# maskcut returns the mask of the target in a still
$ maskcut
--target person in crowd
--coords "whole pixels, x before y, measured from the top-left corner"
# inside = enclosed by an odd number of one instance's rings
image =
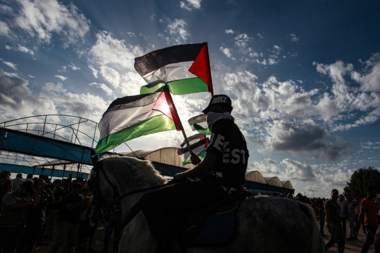
[[[377,224],[378,222],[378,227],[376,232],[374,246],[375,248],[374,253],[380,253],[380,208],[378,214],[378,219]]]
[[[0,174],[0,199],[2,199],[6,193],[10,192],[12,191],[12,187],[13,183],[11,179],[10,180],[11,174],[11,173],[7,171],[2,171]]]
[[[19,243],[24,231],[25,220],[27,216],[27,212],[30,207],[38,205],[40,202],[40,196],[35,196],[33,203],[32,194],[34,193],[33,188],[33,184],[30,182],[24,182],[17,191],[5,194],[2,200],[1,204],[0,227],[0,252],[13,252]]]
[[[377,206],[377,207],[380,211],[380,194],[378,194],[375,200],[375,202]]]
[[[329,238],[325,245],[327,250],[331,247],[337,242],[338,248],[338,252],[343,253],[345,248],[345,235],[342,224],[340,216],[340,207],[337,203],[339,193],[337,189],[333,189],[331,193],[331,200],[326,201],[325,205],[326,219],[325,225],[329,234]]]
[[[343,195],[344,194],[340,194],[338,199],[337,202],[340,207],[340,215],[343,228],[345,235],[346,233],[346,226],[348,214],[348,207],[347,203],[349,203],[345,199]]]
[[[349,241],[356,240],[358,240],[357,233],[357,231],[355,227],[355,222],[356,218],[355,211],[355,205],[353,205],[353,198],[349,195],[347,196],[348,206],[348,214],[350,233],[350,237],[346,239]]]
[[[324,232],[325,216],[325,210],[323,201],[319,198],[316,203],[317,212],[318,212],[320,220],[320,232],[322,236],[325,236]]]
[[[86,198],[82,200],[82,199],[79,195],[82,189],[82,185],[79,183],[72,183],[71,186],[71,192],[63,198],[59,215],[60,221],[58,229],[57,239],[53,245],[50,252],[55,253],[59,251],[60,247],[64,247],[64,252],[70,252],[75,245],[77,240],[80,219],[80,215],[82,211],[88,204],[89,200]],[[64,244],[66,240],[66,245]]]
[[[92,194],[90,189],[89,189],[88,185],[85,184],[83,188],[83,192],[78,195],[80,196],[82,200],[88,198],[89,202],[85,204],[85,209],[81,212],[80,217],[79,229],[77,242],[76,246],[77,252],[83,252],[85,248],[85,239],[87,239],[90,227],[89,217],[91,209],[90,206],[90,202],[92,198]]]
[[[160,247],[166,249],[166,252],[183,252],[172,218],[172,215],[187,209],[198,208],[205,206],[222,199],[241,188],[245,178],[245,173],[247,168],[249,155],[245,139],[238,127],[234,122],[234,118],[230,114],[232,110],[231,99],[225,95],[214,95],[211,100],[207,108],[203,111],[207,116],[207,122],[212,134],[211,140],[206,152],[204,160],[200,162],[196,155],[192,155],[192,160],[194,164],[199,164],[193,169],[174,175],[173,180],[173,184],[151,192],[144,194],[139,202],[140,207],[147,219],[150,229],[159,242]],[[202,177],[196,181],[189,181],[185,179],[194,177]],[[177,183],[184,180],[186,182]]]
[[[376,188],[372,186],[370,186],[367,190],[367,197],[362,200],[361,205],[361,211],[359,216],[359,220],[360,222],[358,225],[357,229],[361,228],[360,227],[361,221],[364,220],[364,223],[366,227],[367,235],[361,251],[363,253],[367,253],[370,247],[374,242],[375,236],[378,226],[377,219],[378,221],[378,210],[377,206],[375,202],[376,194]]]
[[[54,203],[49,205],[49,213],[47,218],[45,230],[44,234],[44,238],[47,240],[52,240],[55,234],[57,233],[55,233],[58,228],[59,220],[58,215],[64,195],[64,191],[61,186],[63,182],[59,179],[57,179],[53,181],[54,189],[53,187],[52,193],[54,197],[55,202]]]
[[[285,196],[289,199],[293,199],[293,195],[290,193],[289,193]]]
[[[47,203],[54,203],[54,198],[50,188],[45,188],[45,182],[41,177],[35,186],[35,192],[34,196],[39,196],[40,200],[38,204],[33,206],[30,210],[26,224],[25,231],[22,237],[20,244],[17,249],[16,253],[27,253],[31,252],[38,239],[42,232],[45,221],[46,207]]]
[[[29,181],[33,183],[34,183],[33,176],[33,174],[28,174],[25,180],[25,181]]]
[[[359,219],[357,218],[359,218],[360,210],[360,196],[356,196],[352,203],[351,204],[355,209],[355,227],[357,237],[359,234],[359,232],[357,228],[357,224],[359,223]]]
[[[12,185],[13,183],[12,190],[13,191],[17,191],[22,183],[25,181],[22,177],[24,176],[20,173],[18,173],[15,179],[12,180]]]

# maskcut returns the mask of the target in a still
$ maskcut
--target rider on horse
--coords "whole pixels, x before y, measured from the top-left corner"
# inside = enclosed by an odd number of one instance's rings
[[[249,154],[244,136],[234,122],[234,118],[230,114],[232,110],[231,99],[225,95],[214,95],[209,104],[203,111],[207,116],[207,122],[212,134],[210,142],[204,159],[201,163],[198,157],[192,154],[192,159],[193,163],[198,164],[195,168],[175,175],[171,181],[175,183],[143,195],[139,203],[143,212],[147,218],[150,229],[158,241],[161,248],[164,248],[166,252],[183,252],[178,235],[175,228],[173,218],[174,214],[188,210],[200,208],[220,200],[232,193],[239,190],[244,182]],[[195,177],[201,178],[195,181],[183,180],[187,178],[193,178]]]

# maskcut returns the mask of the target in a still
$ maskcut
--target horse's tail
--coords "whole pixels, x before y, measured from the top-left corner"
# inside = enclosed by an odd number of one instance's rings
[[[318,226],[315,214],[312,208],[308,205],[301,203],[299,203],[300,207],[305,214],[307,215],[311,222],[313,227],[311,242],[311,247],[314,251],[312,252],[319,253],[326,253],[327,251],[325,247],[325,244],[318,228]]]

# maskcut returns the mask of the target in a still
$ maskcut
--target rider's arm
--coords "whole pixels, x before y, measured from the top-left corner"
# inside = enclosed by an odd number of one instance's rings
[[[217,156],[215,153],[207,152],[203,161],[197,166],[193,169],[177,174],[173,177],[173,181],[178,181],[187,178],[198,177],[203,176],[211,172],[214,166]]]

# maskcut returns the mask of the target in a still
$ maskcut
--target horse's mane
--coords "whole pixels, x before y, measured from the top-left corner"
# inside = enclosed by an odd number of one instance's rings
[[[120,160],[124,160],[131,164],[130,169],[134,171],[136,179],[137,178],[144,178],[144,180],[152,182],[155,182],[163,184],[166,180],[160,173],[159,171],[155,170],[150,160],[144,160],[133,157],[125,156],[112,155],[108,155],[103,157],[99,161],[99,162],[104,161],[110,159]],[[120,170],[121,173],[125,172],[126,173],[128,172],[125,170]],[[122,175],[118,175],[121,176],[122,178]]]

